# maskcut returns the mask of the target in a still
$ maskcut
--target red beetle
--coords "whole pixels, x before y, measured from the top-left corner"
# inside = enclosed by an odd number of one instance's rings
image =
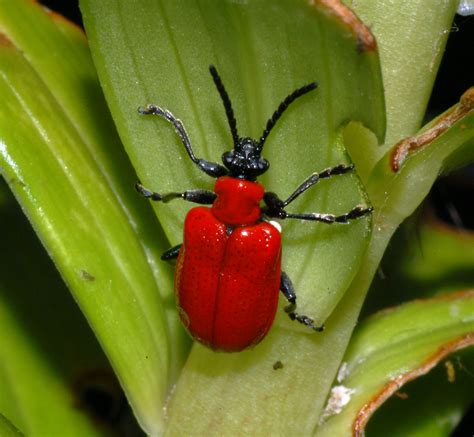
[[[269,120],[263,133],[259,140],[238,136],[236,122],[229,97],[214,66],[210,66],[210,71],[224,105],[233,140],[234,148],[221,156],[224,166],[198,158],[194,155],[189,138],[181,121],[170,112],[152,104],[138,110],[142,114],[149,114],[161,116],[173,125],[192,161],[205,173],[217,179],[213,192],[204,190],[189,190],[179,193],[158,194],[137,183],[136,188],[144,196],[152,200],[166,202],[178,198],[201,204],[213,205],[209,208],[201,206],[190,210],[185,220],[183,244],[172,248],[163,254],[162,259],[167,260],[177,258],[175,277],[175,290],[180,318],[192,337],[212,349],[231,352],[243,350],[260,342],[268,332],[274,320],[278,301],[278,290],[282,291],[289,303],[285,309],[291,319],[299,322],[316,331],[323,331],[323,326],[314,326],[312,318],[296,313],[296,296],[290,279],[281,269],[281,231],[277,222],[268,221],[272,218],[283,219],[293,218],[328,223],[346,223],[350,220],[363,217],[373,210],[359,205],[344,215],[309,213],[293,214],[286,211],[286,206],[321,179],[346,173],[354,169],[353,165],[342,164],[311,175],[285,200],[281,200],[275,193],[268,192],[255,180],[269,168],[269,162],[261,157],[262,148],[270,132],[283,113],[294,100],[316,88],[316,83],[311,83],[296,90],[285,98]]]

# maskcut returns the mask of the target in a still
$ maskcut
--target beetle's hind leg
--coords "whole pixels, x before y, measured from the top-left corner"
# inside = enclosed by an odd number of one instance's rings
[[[285,211],[281,210],[280,215],[278,218],[283,219],[295,219],[313,221],[321,222],[327,224],[339,223],[342,224],[348,224],[352,220],[361,218],[368,215],[372,213],[373,209],[372,207],[366,207],[359,205],[347,213],[337,216],[333,214],[309,213],[288,213]]]
[[[165,251],[161,256],[161,260],[166,261],[172,260],[177,258],[179,254],[182,244],[179,244]]]
[[[289,303],[285,308],[285,312],[287,313],[291,320],[295,320],[318,332],[322,332],[324,329],[324,325],[318,326],[314,324],[314,320],[306,315],[298,314],[296,311],[296,296],[293,285],[290,279],[286,273],[282,271],[280,282],[280,289]]]

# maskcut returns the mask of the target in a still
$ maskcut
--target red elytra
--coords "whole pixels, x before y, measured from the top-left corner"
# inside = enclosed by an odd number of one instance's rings
[[[209,207],[196,207],[190,210],[185,219],[183,244],[172,248],[163,254],[162,259],[169,260],[176,258],[175,283],[176,300],[180,318],[192,337],[212,349],[230,352],[240,351],[259,343],[269,331],[274,320],[278,302],[278,290],[282,292],[289,303],[284,309],[289,317],[316,331],[323,331],[323,326],[315,325],[313,319],[296,312],[296,295],[290,279],[281,269],[281,237],[278,225],[268,221],[273,218],[308,220],[329,224],[344,223],[370,214],[372,208],[357,206],[347,213],[339,215],[312,213],[289,213],[284,208],[320,180],[352,171],[353,165],[342,164],[311,175],[284,201],[274,193],[268,192],[255,179],[269,169],[269,162],[261,157],[263,146],[270,132],[283,113],[293,101],[316,88],[315,82],[297,89],[283,100],[268,121],[261,137],[257,140],[238,136],[236,122],[229,97],[215,68],[210,65],[210,72],[223,102],[235,147],[222,155],[223,165],[200,159],[195,156],[187,133],[181,121],[169,111],[152,104],[138,110],[142,114],[158,115],[172,124],[192,161],[207,175],[217,178],[214,191],[198,190],[160,194],[149,190],[138,183],[136,187],[140,193],[151,200],[167,202],[179,198],[195,203],[213,205]]]
[[[256,344],[267,334],[274,320],[278,302],[281,268],[281,233],[271,224],[261,220],[260,202],[265,191],[260,184],[228,177],[220,177],[215,184],[215,191],[218,196],[212,207],[194,207],[187,215],[184,226],[184,240],[177,261],[175,276],[175,286],[179,315],[192,337],[213,349],[227,351],[239,351]],[[228,234],[227,227],[243,223]]]

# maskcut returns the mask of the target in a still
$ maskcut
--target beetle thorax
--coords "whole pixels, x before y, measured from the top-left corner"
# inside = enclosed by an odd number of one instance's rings
[[[212,214],[219,220],[226,224],[231,226],[248,225],[258,222],[262,214],[260,204],[264,194],[264,189],[262,185],[256,182],[225,176],[217,179],[214,191],[218,195],[212,206]]]

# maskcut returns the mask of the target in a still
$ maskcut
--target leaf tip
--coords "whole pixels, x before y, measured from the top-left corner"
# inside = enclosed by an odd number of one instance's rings
[[[409,137],[401,140],[393,147],[389,158],[391,170],[395,173],[399,171],[402,165],[410,153],[427,145],[436,139],[462,118],[469,112],[474,109],[474,87],[470,87],[461,97],[459,103],[455,105],[435,120],[430,128],[415,136]]]
[[[324,11],[327,14],[332,16],[342,23],[352,34],[356,41],[356,45],[358,53],[372,52],[377,49],[377,44],[375,38],[369,29],[350,8],[345,5],[339,0],[309,0],[309,4],[312,6],[318,7]]]

